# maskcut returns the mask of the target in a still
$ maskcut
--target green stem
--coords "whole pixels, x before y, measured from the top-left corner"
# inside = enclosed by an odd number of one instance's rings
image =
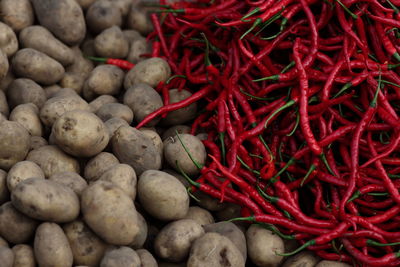
[[[225,145],[224,140],[225,134],[226,133],[222,132],[220,133],[219,134],[219,140],[221,144],[221,149],[222,161],[223,165],[225,165],[226,153]]]
[[[91,60],[93,61],[102,62],[106,62],[107,60],[107,58],[97,57],[90,56],[86,56],[86,58]]]
[[[326,167],[328,171],[331,175],[336,176],[336,175],[333,171],[328,163],[328,162],[324,153],[323,153],[320,155],[321,159]]]
[[[301,184],[299,185],[302,187],[304,183],[308,178],[312,172],[316,169],[316,165],[312,164],[309,169],[308,171],[302,180]]]
[[[366,244],[372,246],[384,247],[385,246],[395,246],[400,245],[400,242],[388,243],[380,243],[373,240],[367,239]]]
[[[178,139],[185,151],[188,155],[191,160],[198,169],[200,170],[204,167],[196,161],[195,161],[193,157],[186,146],[183,142],[181,138],[180,137],[179,133],[176,129],[176,134],[178,138]]]
[[[352,18],[356,20],[357,18],[358,20],[358,16],[349,10],[340,0],[336,0],[337,3],[342,6],[342,7]]]
[[[241,40],[248,34],[254,30],[258,25],[262,23],[262,19],[261,18],[257,18],[254,22],[252,26],[240,37],[240,41]]]
[[[291,100],[289,101],[284,105],[279,108],[270,115],[266,121],[264,125],[264,128],[267,128],[268,124],[269,121],[276,115],[280,112],[289,107],[293,106],[296,102],[297,101]]]
[[[289,137],[293,135],[297,129],[299,124],[300,118],[300,116],[298,112],[297,111],[296,121],[295,125],[291,132],[288,134],[286,135]]]
[[[276,255],[281,256],[288,257],[286,256],[291,256],[298,253],[299,252],[312,245],[315,245],[315,240],[311,240],[305,243],[301,246],[297,248],[297,249],[291,252],[285,253],[276,253]]]

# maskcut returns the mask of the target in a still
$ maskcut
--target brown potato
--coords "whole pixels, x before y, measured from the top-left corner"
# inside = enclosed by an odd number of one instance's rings
[[[162,133],[162,139],[163,141],[171,137],[173,138],[177,133],[180,134],[189,134],[192,128],[186,125],[174,125],[176,126],[172,126],[166,130]]]
[[[138,212],[137,214],[138,218],[137,223],[138,223],[139,231],[135,238],[134,239],[128,246],[134,249],[142,248],[144,244],[147,240],[148,236],[148,226],[146,221],[144,217]]]
[[[124,72],[119,68],[113,65],[98,65],[91,73],[87,80],[85,81],[83,91],[87,90],[94,95],[113,95],[118,94],[121,88],[124,76]]]
[[[96,1],[97,0],[76,0],[78,3],[82,8],[83,9],[85,10],[86,9]]]
[[[149,137],[157,149],[160,155],[162,160],[163,160],[163,146],[164,146],[160,136],[159,135],[156,131],[149,128],[147,128],[143,127],[139,129],[140,131]]]
[[[16,53],[18,49],[18,40],[16,35],[12,28],[6,24],[2,22],[0,22],[0,50],[1,50],[8,56],[6,57],[10,57]]]
[[[197,110],[197,106],[196,102],[186,107],[176,110],[169,112],[167,116],[162,120],[162,123],[166,125],[172,125],[183,124],[195,118]],[[186,90],[173,89],[169,90],[170,103],[176,103],[181,101],[191,96],[192,94],[188,91]]]
[[[117,129],[122,126],[126,126],[129,127],[129,124],[124,120],[123,119],[114,117],[106,121],[105,124],[108,130],[109,134],[110,137],[112,138]]]
[[[61,172],[74,172],[79,173],[80,169],[78,161],[70,156],[66,154],[60,149],[56,146],[50,145],[46,145],[48,146],[43,146],[36,149],[30,151],[26,159],[34,162],[40,166],[44,173],[46,178],[50,177],[54,174]]]
[[[165,159],[173,168],[179,172],[182,170],[185,173],[189,175],[194,175],[199,173],[199,170],[193,162],[192,160],[193,159],[200,165],[204,165],[207,155],[206,150],[202,142],[196,137],[192,135],[188,134],[180,134],[168,139],[164,140],[164,155]],[[184,147],[184,145],[188,151],[187,153]],[[190,156],[188,154],[189,152],[192,158],[191,160]]]
[[[158,219],[164,221],[168,221],[181,219],[185,217],[189,208],[189,198],[185,188],[176,178],[164,172],[153,170],[149,170],[142,173],[138,181],[138,198],[143,207],[149,214]]]
[[[13,80],[10,84],[7,90],[7,94],[10,106],[13,108],[21,104],[33,103],[40,109],[44,104],[47,100],[45,92],[41,86],[34,81],[30,79],[22,78]]]
[[[15,121],[19,123],[26,129],[27,129],[31,136],[42,136],[43,134],[43,127],[39,117],[39,110],[37,106],[32,103],[27,103],[29,104],[22,104],[15,107],[12,111],[9,118],[10,121]]]
[[[163,106],[163,102],[161,96],[153,88],[148,85],[143,83],[139,83],[134,85],[127,89],[124,95],[123,102],[126,105],[133,111],[135,121],[140,122],[148,115]],[[153,126],[159,121],[159,117],[146,124],[148,126]]]
[[[89,103],[90,109],[93,113],[96,113],[100,107],[106,104],[111,103],[118,103],[118,100],[114,97],[110,95],[101,95]]]
[[[245,261],[237,247],[227,238],[217,233],[206,233],[195,241],[191,248],[189,258],[187,263],[187,267],[194,267],[213,266],[228,267],[232,266],[239,267],[245,267]]]
[[[320,260],[319,258],[315,256],[312,252],[308,251],[303,251],[299,253],[288,258],[287,259],[282,266],[283,267],[314,267]]]
[[[7,67],[8,65],[8,59],[6,62],[5,57],[6,59],[5,53],[0,50],[1,51],[0,54],[0,88],[1,91],[6,92],[9,85],[15,78],[11,68]],[[3,71],[7,68],[8,68],[8,72],[6,74],[4,78],[2,72]]]
[[[4,203],[9,200],[10,196],[10,194],[7,185],[7,174],[4,170],[0,169],[0,205]]]
[[[6,247],[0,247],[0,261],[2,265],[0,266],[5,267],[13,267],[14,263],[14,259],[15,257],[13,252],[10,248]]]
[[[284,244],[281,238],[270,231],[257,225],[251,225],[248,229],[246,233],[247,246],[248,250],[248,255],[252,262],[258,266],[265,266],[278,267],[284,258],[275,253],[284,253]]]
[[[84,79],[80,74],[70,72],[66,72],[60,82],[60,86],[64,88],[70,88],[76,91],[77,94],[80,94],[82,92],[85,80]]]
[[[88,186],[89,187],[82,193],[81,200],[81,210],[84,220],[93,231],[108,243],[116,245],[129,245],[136,237],[140,231],[137,212],[132,200],[122,189],[108,181],[98,181]]]
[[[47,140],[40,136],[31,136],[30,138],[31,142],[29,151],[40,148],[40,147],[48,145],[48,144]]]
[[[132,29],[136,30],[142,34],[145,35],[149,34],[153,29],[153,25],[151,21],[148,13],[134,5],[132,5],[132,6],[127,19],[127,26]]]
[[[147,58],[141,55],[152,53],[151,52],[151,46],[144,37],[140,37],[130,41],[129,52],[127,56],[127,60],[135,64]]]
[[[87,163],[84,170],[84,175],[85,179],[89,182],[92,182],[97,180],[107,171],[119,163],[118,159],[112,154],[107,152],[101,152],[87,162]]]
[[[66,113],[56,120],[52,128],[52,133],[54,136],[56,144],[67,153],[79,157],[90,157],[98,154],[107,146],[109,139],[108,132],[103,122],[94,114],[90,112],[81,110],[74,110]]]
[[[138,31],[130,29],[127,29],[123,30],[123,33],[125,37],[128,41],[130,45],[131,45],[133,41],[137,39],[144,38]]]
[[[55,94],[61,90],[62,90],[62,87],[60,85],[56,84],[52,85],[43,87],[47,99],[54,97]]]
[[[68,223],[63,226],[63,229],[71,247],[75,265],[79,265],[98,266],[107,248],[107,244],[91,231],[89,227],[81,220],[78,219],[72,222]]]
[[[348,264],[343,262],[333,261],[323,260],[324,261],[320,261],[317,265],[316,263],[315,267],[350,267],[352,266]]]
[[[0,206],[0,235],[4,238],[11,243],[18,244],[22,243],[29,242],[34,234],[38,223],[34,220],[15,209],[11,202],[7,202]]]
[[[99,34],[94,40],[94,47],[96,54],[102,57],[113,58],[126,58],[128,54],[129,50],[129,43],[122,32],[122,30],[117,26],[113,26],[106,29]]]
[[[137,188],[137,179],[136,174],[133,168],[126,164],[117,164],[102,174],[99,180],[108,181],[116,185],[121,189],[130,197],[135,200]]]
[[[74,191],[77,196],[81,196],[81,193],[85,190],[88,185],[86,181],[78,174],[74,172],[60,172],[62,173],[58,173],[51,175],[48,179],[64,185],[68,187]]]
[[[80,43],[86,35],[86,27],[85,20],[82,9],[75,0],[60,0],[56,1],[38,0],[31,0],[37,17],[41,25],[45,27],[55,35],[59,39],[67,45],[75,45]]]
[[[133,167],[137,175],[139,175],[145,171],[151,169],[156,170],[161,168],[161,157],[156,147],[149,137],[144,134],[138,130],[132,127],[126,126],[120,126],[116,131],[111,139],[112,147],[114,154],[119,160],[121,163],[125,163]]]
[[[115,5],[111,2],[106,0],[98,0],[91,5],[86,12],[86,21],[89,29],[94,33],[98,33],[106,29],[115,25],[120,27],[122,24],[122,15],[120,9]]]
[[[53,181],[36,178],[30,178],[21,182],[20,182],[12,192],[11,197],[12,202],[16,209],[28,216],[35,219],[56,222],[69,222],[75,219],[79,214],[79,200],[77,195],[67,186]]]
[[[76,46],[71,48],[75,55],[74,63],[66,68],[66,71],[69,72],[77,74],[82,76],[84,80],[88,77],[90,73],[93,69],[94,65],[92,61],[84,57],[82,52],[79,47]]]
[[[153,256],[148,250],[144,249],[140,249],[136,250],[136,252],[138,255],[140,259],[141,265],[141,267],[158,267],[157,262]]]
[[[7,100],[5,95],[3,91],[0,90],[0,113],[4,115],[6,117],[8,117],[9,113],[9,108]]]
[[[63,76],[65,71],[63,66],[57,61],[43,53],[38,51],[31,48],[25,48],[18,51],[15,55],[12,60],[12,68],[16,75],[22,77],[31,79],[38,83],[46,85],[50,85],[56,83],[61,80]]]
[[[3,247],[7,247],[8,249],[9,246],[7,241],[0,236],[0,248]]]
[[[129,13],[130,9],[131,6],[133,1],[131,0],[108,0],[108,1],[113,3],[113,5],[116,5],[120,10],[122,15],[125,16]]]
[[[0,80],[2,80],[6,77],[8,72],[9,72],[10,67],[9,66],[9,62],[7,57],[5,53],[0,49]]]
[[[160,58],[152,57],[152,58],[144,60],[135,65],[130,71],[126,74],[124,82],[124,88],[127,90],[133,85],[140,83],[144,83],[154,88],[161,82],[165,82],[171,75],[171,71],[170,67],[166,61]]]
[[[175,262],[180,262],[187,258],[189,254],[190,248],[193,242],[204,234],[204,231],[200,224],[193,220],[187,219],[182,219],[173,222],[165,226],[158,234],[155,240],[154,246],[155,252],[160,258],[168,261]]]
[[[9,26],[16,32],[18,32],[26,27],[31,26],[34,22],[34,14],[32,6],[29,0],[2,0],[0,3],[0,11],[1,9],[0,16],[1,20]]]
[[[29,133],[22,125],[17,122],[9,121],[3,120],[5,121],[0,121],[0,168],[5,170],[9,170],[14,164],[24,159],[28,153],[30,145],[30,137]]]
[[[191,219],[195,221],[201,225],[202,226],[203,226],[214,223],[214,219],[212,215],[208,210],[201,208],[197,206],[190,206],[188,212],[184,218],[185,219]]]
[[[54,37],[50,31],[44,27],[36,25],[34,26],[27,27],[20,32],[19,36],[19,40],[22,47],[27,48],[31,48],[41,52],[56,60],[64,66],[71,65],[74,61],[75,56],[72,50],[58,39]]]
[[[37,229],[34,241],[34,252],[39,266],[44,267],[56,266],[61,267],[68,267],[72,266],[73,262],[73,256],[72,251],[67,238],[62,229],[59,225],[55,223],[45,222],[40,225]]]
[[[35,267],[36,265],[35,255],[34,254],[33,249],[31,246],[24,244],[18,244],[13,247],[12,250],[13,251],[15,256],[14,259],[14,263],[13,267]]]
[[[120,118],[124,120],[129,124],[131,124],[134,116],[132,110],[127,106],[120,103],[108,103],[110,104],[106,104],[99,108],[96,114],[100,119],[104,122],[114,117]]]
[[[118,267],[122,266],[127,267],[141,267],[141,264],[139,255],[131,248],[124,246],[120,247],[110,248],[105,254],[100,264],[100,267]]]
[[[18,184],[19,183],[26,179],[34,177],[37,178],[45,179],[45,176],[41,168],[35,163],[31,161],[21,161],[17,163],[9,170],[9,171],[7,175],[7,186],[10,192],[12,192]]]

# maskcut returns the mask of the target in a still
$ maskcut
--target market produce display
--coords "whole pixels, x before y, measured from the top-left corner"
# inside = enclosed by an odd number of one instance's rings
[[[400,266],[400,162],[399,153],[400,131],[400,2],[396,0],[141,0],[0,0],[0,267],[51,266],[151,267],[158,266],[218,267],[271,266],[297,267]]]

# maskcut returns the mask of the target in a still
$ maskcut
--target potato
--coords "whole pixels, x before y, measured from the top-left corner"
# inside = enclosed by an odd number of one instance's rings
[[[105,124],[108,130],[110,138],[111,137],[112,139],[112,137],[118,128],[122,126],[126,126],[129,127],[129,124],[124,120],[123,119],[114,117],[106,121]]]
[[[133,113],[131,109],[127,106],[120,103],[108,103],[110,104],[106,104],[99,108],[99,109],[96,113],[97,116],[104,122],[114,117],[117,117],[125,120],[129,124],[131,124],[133,119]]]
[[[168,262],[158,261],[158,267],[185,267],[187,266],[185,262],[181,263],[172,263]]]
[[[214,266],[229,267],[227,266],[244,267],[245,265],[245,261],[237,247],[227,238],[217,233],[206,233],[201,237],[196,240],[193,244],[191,248],[189,258],[187,263],[187,267]]]
[[[0,261],[2,265],[0,266],[5,267],[13,267],[14,263],[14,259],[15,257],[13,252],[10,248],[6,247],[0,247]]]
[[[167,173],[171,175],[175,178],[181,183],[183,184],[185,188],[187,188],[191,185],[187,179],[182,175],[173,170],[169,169],[163,169],[162,171]]]
[[[201,207],[206,209],[210,211],[219,211],[224,210],[227,203],[221,203],[220,200],[214,198],[208,195],[201,191],[197,191],[192,194],[197,198],[197,199],[196,203]]]
[[[100,65],[93,70],[88,78],[84,84],[83,91],[87,90],[94,95],[113,95],[118,94],[122,85],[123,80],[124,76],[124,72],[119,68],[113,65]]]
[[[100,267],[118,267],[122,266],[127,267],[141,267],[141,264],[140,259],[137,253],[132,249],[128,247],[124,246],[118,248],[117,247],[109,249],[105,254],[100,264]]]
[[[195,102],[188,106],[187,107],[176,110],[169,112],[167,116],[161,122],[165,125],[172,125],[183,124],[191,120],[196,117],[197,107],[197,103]],[[170,103],[176,103],[188,98],[192,95],[189,91],[176,89],[169,90]]]
[[[128,41],[131,46],[132,42],[136,40],[137,39],[144,38],[138,31],[130,29],[126,29],[122,31],[125,37]]]
[[[37,149],[43,146],[49,145],[48,144],[47,140],[40,136],[31,136],[30,139],[30,147],[29,151]]]
[[[9,85],[15,78],[13,73],[11,69],[8,64],[8,59],[6,62],[5,58],[6,59],[5,53],[0,50],[0,90],[4,92],[6,92]],[[5,75],[1,73],[7,68],[8,68],[8,72],[6,74],[4,78],[3,76]]]
[[[118,159],[112,154],[107,152],[102,152],[97,155],[88,161],[85,167],[84,171],[84,175],[85,179],[89,182],[92,182],[97,180],[107,171],[119,163]]]
[[[15,209],[11,202],[7,202],[0,206],[0,235],[4,238],[11,243],[18,244],[22,243],[29,242],[31,238],[34,234],[38,223],[34,220]]]
[[[98,0],[91,5],[86,12],[86,22],[89,29],[95,33],[98,33],[106,29],[115,25],[120,27],[122,24],[122,15],[120,9],[115,5],[111,2],[106,0]]]
[[[165,131],[164,131],[162,135],[162,139],[163,141],[171,137],[173,138],[177,133],[180,134],[189,134],[192,128],[186,125],[175,125],[169,128]]]
[[[188,134],[180,134],[182,135],[177,135],[164,141],[164,152],[165,160],[176,170],[180,173],[180,168],[185,173],[189,175],[194,175],[199,173],[199,170],[193,162],[192,159],[198,163],[199,164],[204,166],[207,154],[204,146],[202,142],[196,137],[192,135]],[[191,160],[188,154],[189,152],[192,158]],[[184,147],[184,145],[188,151],[187,153]]]
[[[129,45],[128,41],[123,34],[121,29],[117,26],[113,26],[106,29],[96,36],[94,40],[94,47],[96,54],[102,57],[111,58],[126,58],[128,54],[129,50]]]
[[[200,224],[193,220],[187,219],[182,219],[173,222],[165,226],[158,234],[155,240],[154,246],[155,252],[159,257],[168,261],[175,262],[180,262],[187,258],[189,254],[190,248],[193,242],[198,238],[204,235],[204,231]]]
[[[90,109],[93,113],[96,113],[100,107],[106,104],[111,103],[118,103],[118,100],[114,97],[110,95],[101,95],[89,103]]]
[[[65,71],[63,66],[57,61],[43,53],[38,51],[31,48],[25,48],[18,51],[15,55],[12,60],[12,68],[16,75],[22,77],[31,79],[38,83],[46,85],[50,85],[56,83],[61,80],[63,76]]]
[[[64,43],[68,45],[75,45],[80,43],[86,35],[86,27],[85,20],[82,9],[75,0],[60,0],[56,1],[40,0],[31,0],[37,17],[41,25],[45,27]]]
[[[125,16],[129,13],[130,9],[131,6],[133,1],[131,0],[107,0],[117,6],[120,10],[122,15]]]
[[[43,87],[47,99],[54,97],[55,94],[61,90],[62,90],[62,87],[60,85],[56,84],[52,85]]]
[[[241,208],[239,205],[231,203],[226,203],[225,207],[215,213],[216,217],[219,221],[226,221],[230,220],[234,218],[241,217]]]
[[[19,36],[19,40],[22,47],[27,48],[31,48],[41,52],[56,60],[64,66],[67,66],[73,63],[75,56],[71,49],[59,40],[53,36],[49,30],[44,27],[37,25],[33,26],[27,27],[20,32]]]
[[[69,222],[75,219],[79,214],[79,200],[76,194],[68,187],[62,184],[60,184],[54,181],[37,178],[30,178],[19,183],[12,192],[11,197],[12,203],[19,211],[32,218],[40,220],[44,220],[54,222]]]
[[[72,222],[68,223],[63,226],[63,229],[71,247],[75,265],[79,265],[98,266],[104,254],[107,247],[107,244],[91,231],[89,227],[81,220],[78,219]]]
[[[6,117],[8,117],[9,113],[9,108],[6,97],[3,91],[0,90],[0,113],[4,115]]]
[[[4,79],[7,75],[8,72],[10,68],[9,67],[9,62],[7,57],[5,53],[0,49],[0,80]]]
[[[162,160],[163,160],[163,143],[161,139],[161,138],[156,131],[149,129],[151,128],[145,128],[143,127],[139,129],[141,132],[148,136],[156,147],[160,155]]]
[[[40,120],[39,115],[39,110],[36,105],[35,106],[33,103],[23,104],[19,105],[13,109],[10,115],[9,120],[19,122],[26,129],[27,129],[31,136],[42,136],[43,134],[43,127]]]
[[[12,28],[6,24],[2,22],[0,22],[0,49],[8,56],[6,57],[10,57],[16,53],[18,49],[18,40],[16,35]]]
[[[244,260],[246,261],[247,255],[247,253],[246,238],[244,234],[236,225],[231,222],[220,222],[216,223],[210,224],[203,226],[205,232],[213,232],[218,233],[230,239],[234,245],[238,248],[242,255]]]
[[[97,0],[76,0],[78,4],[83,8],[81,9],[86,9]]]
[[[41,86],[34,81],[30,79],[23,78],[19,78],[11,82],[7,90],[7,94],[10,106],[13,108],[17,106],[17,105],[31,103],[35,104],[39,109],[43,106],[46,101],[46,96],[45,92]]]
[[[284,244],[281,238],[270,231],[257,225],[251,225],[248,229],[246,233],[247,246],[248,250],[248,255],[251,260],[255,265],[260,266],[279,266],[283,258],[275,253],[284,253]]]
[[[139,200],[143,207],[149,214],[158,219],[164,221],[168,221],[181,219],[185,217],[189,208],[189,198],[185,188],[177,179],[167,173],[155,170],[149,170],[141,174],[138,181],[138,194]]]
[[[66,154],[60,149],[56,146],[50,145],[46,145],[48,146],[43,146],[37,149],[32,150],[28,155],[26,159],[34,162],[40,166],[44,173],[46,178],[50,177],[54,174],[61,172],[74,172],[79,173],[80,169],[78,161]]]
[[[146,221],[144,217],[138,212],[137,214],[138,218],[137,224],[138,222],[139,231],[135,238],[134,239],[128,246],[134,249],[142,248],[144,244],[147,240],[148,236],[148,226]]]
[[[54,136],[56,144],[67,153],[79,157],[90,157],[99,153],[107,146],[109,139],[108,132],[104,124],[97,116],[90,112],[81,110],[74,110],[66,113],[56,120],[52,128],[52,133]]]
[[[74,73],[79,75],[85,79],[87,78],[94,67],[94,65],[92,61],[84,57],[80,48],[76,46],[72,48],[73,53],[74,51],[75,56],[74,63],[66,68],[66,71],[69,72]]]
[[[156,57],[152,57],[152,58],[144,60],[140,62],[136,65],[126,74],[124,82],[124,88],[129,89],[133,85],[140,83],[145,83],[149,85],[154,88],[161,82],[165,82],[169,78],[171,74],[171,70],[168,64],[165,60]]]
[[[24,244],[18,244],[13,247],[12,250],[14,253],[14,263],[13,267],[35,267],[36,265],[35,255],[34,254],[33,249],[31,246]]]
[[[130,42],[129,51],[127,56],[127,60],[135,64],[147,58],[140,55],[142,55],[151,53],[151,46],[144,37],[140,37],[135,39]]]
[[[315,256],[312,252],[307,251],[303,251],[291,257],[290,257],[286,260],[282,266],[283,267],[313,267],[321,260]]]
[[[135,121],[140,122],[148,115],[163,106],[163,102],[161,96],[153,88],[148,85],[143,83],[139,83],[132,86],[132,87],[128,88],[124,95],[123,102],[126,105],[133,111]],[[159,117],[146,124],[148,126],[153,126],[159,121]]]
[[[77,94],[81,94],[81,93],[83,89],[84,83],[85,81],[82,75],[76,74],[78,73],[66,72],[60,82],[60,86],[64,88],[70,88],[76,91]]]
[[[158,267],[157,262],[153,256],[148,250],[144,249],[138,249],[140,250],[136,250],[136,252],[138,255],[140,259],[141,265],[143,267]]]
[[[8,121],[0,121],[0,168],[5,170],[9,170],[14,164],[24,159],[28,153],[30,145],[30,136],[28,131],[20,124],[18,122]]]
[[[0,169],[0,205],[4,203],[9,199],[10,195],[7,185],[7,174],[4,170]]]
[[[89,186],[82,194],[81,199],[81,210],[85,221],[92,230],[104,240],[110,244],[119,245],[129,245],[136,237],[140,231],[139,226],[137,213],[132,200],[122,189],[108,181],[97,181]]]
[[[0,3],[0,16],[1,20],[9,26],[16,32],[18,32],[26,27],[31,26],[34,22],[34,15],[32,6],[29,0],[2,0]]]
[[[136,30],[142,34],[145,35],[149,34],[153,29],[153,25],[147,12],[145,12],[141,9],[137,8],[137,6],[133,5],[132,4],[127,20],[127,26],[132,29]]]
[[[184,218],[185,219],[191,219],[195,221],[201,225],[202,226],[215,223],[214,222],[214,219],[211,213],[205,209],[195,206],[190,206],[188,212]]]
[[[17,163],[9,170],[9,171],[7,175],[7,186],[10,192],[12,192],[19,183],[26,179],[34,177],[37,178],[45,179],[45,176],[41,168],[35,163],[31,161],[21,161]]]
[[[94,46],[94,40],[92,36],[86,36],[84,41],[83,42],[80,46],[80,48],[82,52],[85,56],[91,56],[95,57],[96,55],[95,49]]]
[[[133,168],[126,164],[117,164],[102,174],[99,180],[108,181],[116,185],[122,189],[126,194],[134,200],[136,196],[137,186],[137,179],[136,174]]]
[[[58,266],[59,267],[68,267],[72,266],[73,262],[73,255],[68,240],[61,227],[55,223],[43,222],[37,229],[36,234],[34,240],[34,252],[39,266],[44,267]]]
[[[320,261],[317,265],[316,263],[315,267],[350,267],[352,266],[348,264],[343,262],[333,261],[324,260]]]
[[[127,126],[120,126],[115,132],[111,140],[113,153],[118,158],[121,163],[125,163],[133,167],[137,175],[139,175],[145,171],[151,169],[156,170],[161,168],[161,157],[156,147],[151,140],[151,139],[137,129]]]
[[[77,196],[81,196],[81,193],[85,190],[88,185],[86,181],[78,174],[74,172],[60,172],[62,173],[58,173],[54,174],[48,178],[49,180],[54,181],[61,184],[66,186],[73,190]]]

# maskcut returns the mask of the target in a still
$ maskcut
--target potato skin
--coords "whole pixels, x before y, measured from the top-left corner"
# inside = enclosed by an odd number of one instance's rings
[[[71,65],[74,61],[75,56],[71,49],[56,38],[52,35],[50,31],[45,28],[41,26],[36,25],[25,28],[21,31],[19,35],[19,40],[22,47],[27,48],[31,48],[46,54],[56,60],[64,66]]]
[[[7,100],[5,95],[3,91],[1,89],[0,92],[0,113],[4,115],[6,117],[8,117],[9,113],[9,108]]]
[[[191,248],[189,258],[187,262],[187,267],[215,266],[226,267],[230,266],[241,267],[245,267],[245,262],[240,252],[234,244],[227,238],[217,233],[206,233],[201,237],[196,240],[193,244]],[[211,250],[215,253],[210,253]]]
[[[110,104],[106,104],[99,108],[99,109],[96,113],[97,116],[104,122],[114,117],[117,117],[123,119],[129,124],[131,124],[134,116],[132,110],[127,106],[120,103],[108,103]]]
[[[21,161],[17,163],[9,170],[9,171],[7,175],[7,186],[10,192],[12,192],[18,184],[19,183],[26,179],[34,177],[37,178],[45,179],[45,176],[41,168],[35,163],[31,161]]]
[[[37,229],[34,241],[34,252],[39,266],[44,267],[50,267],[54,266],[61,267],[68,267],[72,266],[73,262],[73,255],[67,238],[62,229],[59,225],[55,223],[45,222],[40,225]]]
[[[78,196],[80,196],[83,191],[85,190],[88,185],[86,181],[78,174],[74,172],[60,172],[62,173],[57,173],[49,177],[48,179],[56,182],[66,186],[73,190],[76,194]]]
[[[53,33],[60,40],[69,45],[75,45],[80,43],[86,35],[86,25],[82,9],[75,0],[59,0],[55,1],[47,0],[31,0],[37,17],[41,25],[45,27]]]
[[[23,78],[19,78],[12,81],[8,87],[7,94],[10,106],[13,108],[21,104],[33,103],[35,105],[40,109],[44,104],[47,100],[44,89],[34,81],[30,79]]]
[[[110,1],[104,0],[98,0],[91,5],[88,9],[86,13],[86,21],[90,30],[95,33],[98,33],[114,25],[118,26],[122,26],[122,18],[120,9]]]
[[[18,51],[15,55],[12,60],[12,67],[16,75],[22,77],[29,78],[41,84],[48,85],[54,84],[61,80],[64,74],[65,70],[63,66],[57,61],[43,53],[31,48],[25,48]]]
[[[190,206],[188,212],[184,218],[185,219],[191,219],[195,221],[201,225],[202,226],[203,226],[214,223],[214,219],[212,215],[208,210],[201,208],[197,206]]]
[[[27,104],[23,104],[19,105],[13,109],[10,115],[9,120],[18,122],[27,129],[31,136],[42,136],[43,134],[43,127],[40,120],[39,115],[39,110],[36,105],[32,104],[33,103],[29,103]]]
[[[90,112],[81,110],[74,110],[66,113],[56,120],[52,128],[52,133],[54,136],[56,144],[63,149],[67,153],[79,157],[90,157],[99,153],[107,146],[109,139],[108,132],[103,122],[94,114]]]
[[[5,53],[0,49],[0,80],[2,80],[6,77],[8,72],[9,72],[9,62],[7,57]]]
[[[28,131],[20,124],[16,122],[10,121],[0,121],[0,168],[5,170],[9,170],[14,164],[24,159],[28,153],[30,145],[30,136]]]
[[[7,185],[7,174],[4,170],[0,169],[0,205],[4,203],[9,199],[10,195]]]
[[[119,187],[130,197],[134,200],[136,196],[137,186],[137,179],[136,174],[133,168],[126,164],[117,164],[102,174],[99,180],[111,182]]]
[[[146,221],[144,217],[138,212],[137,213],[138,219],[137,221],[139,229],[139,233],[135,236],[134,240],[128,246],[134,249],[142,248],[146,241],[147,241],[148,233],[148,226]]]
[[[96,113],[99,109],[101,107],[106,104],[111,103],[118,103],[118,100],[114,97],[110,95],[102,95],[93,100],[89,103],[90,109],[93,113]]]
[[[31,238],[34,234],[36,228],[38,224],[35,220],[27,216],[15,209],[11,202],[7,202],[0,206],[0,235],[4,238],[10,243],[19,244],[29,242]]]
[[[47,145],[38,148],[34,150],[30,151],[26,159],[34,162],[40,166],[44,173],[46,178],[51,176],[56,173],[63,172],[69,172],[67,171],[79,173],[80,167],[78,161],[74,158],[66,154],[60,149],[56,146],[51,145]]]
[[[14,255],[13,251],[10,248],[6,247],[0,247],[0,262],[2,263],[2,267],[13,267],[14,259],[15,258]]]
[[[136,252],[138,255],[140,259],[141,265],[143,267],[158,267],[157,262],[153,256],[148,250],[144,249],[140,249],[136,250]]]
[[[114,166],[118,164],[119,164],[119,162],[117,158],[112,154],[107,152],[102,152],[97,155],[88,161],[85,167],[84,171],[84,175],[85,179],[89,182],[93,182],[98,180],[102,175],[104,173]]]
[[[8,56],[6,57],[10,57],[15,54],[15,53],[18,49],[18,42],[17,37],[14,31],[6,24],[2,22],[0,22],[0,49]]]
[[[35,267],[36,265],[35,255],[34,254],[33,249],[31,246],[24,244],[17,244],[19,245],[15,245],[12,249],[14,253],[15,257],[14,259],[14,263],[13,267]]]
[[[320,260],[319,258],[315,256],[312,252],[308,251],[304,251],[292,256],[287,259],[286,260],[282,266],[283,267],[314,267]]]
[[[81,210],[85,221],[93,231],[108,243],[116,245],[128,245],[132,242],[139,232],[137,213],[131,198],[124,193],[120,188],[108,181],[97,181],[91,185],[82,193],[81,200]]]
[[[100,267],[118,267],[122,266],[127,267],[141,267],[141,264],[140,259],[137,253],[132,249],[128,247],[124,246],[121,246],[123,247],[109,249],[105,254],[100,264]]]
[[[139,200],[143,207],[149,214],[158,219],[164,221],[168,221],[182,219],[186,215],[189,208],[189,198],[185,188],[176,178],[164,172],[153,170],[148,170],[140,175],[138,182],[138,194]]]
[[[68,223],[63,226],[63,229],[71,247],[75,265],[79,265],[98,266],[105,252],[108,245],[90,230],[90,228],[81,220],[79,219],[72,222]]]
[[[118,94],[122,85],[124,74],[123,70],[113,65],[100,65],[93,69],[93,70],[90,74],[87,80],[85,81],[83,91],[88,91],[94,95],[113,95]]]
[[[173,262],[180,262],[184,260],[189,254],[190,248],[193,242],[198,238],[204,234],[204,231],[200,224],[190,219],[181,219],[173,222],[164,227],[158,234],[155,240],[154,246],[156,254],[161,258]]]
[[[34,22],[34,18],[33,9],[31,4],[29,0],[2,0],[0,3],[0,10],[1,10],[0,14],[1,20],[12,28],[16,32],[18,32],[26,27],[31,26]]]
[[[36,219],[62,223],[65,222],[69,222],[75,219],[79,214],[79,200],[77,195],[68,187],[53,181],[36,178],[30,178],[19,183],[11,194],[11,199],[13,204],[19,211],[32,218]]]
[[[123,58],[127,57],[129,50],[129,45],[128,41],[123,34],[121,30],[118,26],[113,26],[107,29],[106,29],[96,36],[94,40],[94,47],[96,54],[102,57],[115,58]]]
[[[162,123],[166,125],[172,125],[183,124],[189,121],[194,118],[195,118],[197,110],[197,103],[195,102],[188,106],[187,107],[172,111],[168,113],[166,117],[162,120]],[[188,91],[186,90],[173,89],[169,90],[170,103],[176,103],[181,101],[191,96],[192,94]]]

